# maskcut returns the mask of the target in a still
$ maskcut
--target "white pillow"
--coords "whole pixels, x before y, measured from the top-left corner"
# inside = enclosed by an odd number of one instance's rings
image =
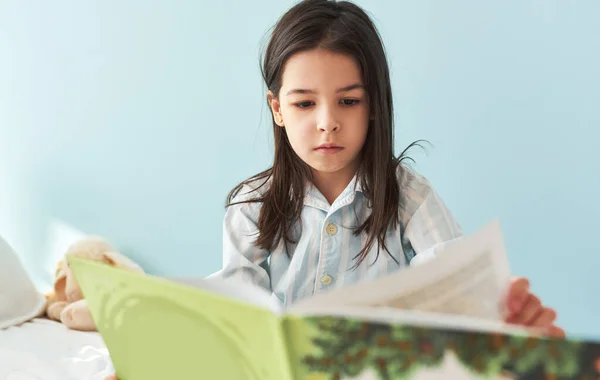
[[[0,330],[23,323],[42,315],[44,311],[46,303],[45,296],[38,291],[11,246],[0,236]]]

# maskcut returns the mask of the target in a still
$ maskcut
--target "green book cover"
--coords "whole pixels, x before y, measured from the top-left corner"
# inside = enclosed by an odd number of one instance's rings
[[[155,277],[130,272],[94,262],[70,257],[69,262],[84,295],[99,332],[103,337],[120,380],[210,379],[291,380],[280,318],[270,309],[242,301],[233,300],[213,290],[201,289]]]

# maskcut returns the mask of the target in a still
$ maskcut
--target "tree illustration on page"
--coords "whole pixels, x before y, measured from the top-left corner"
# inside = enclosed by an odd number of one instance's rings
[[[309,372],[325,374],[332,380],[355,377],[366,372],[374,373],[380,380],[395,379],[411,379],[419,370],[439,367],[451,352],[456,357],[466,373],[489,379],[505,378],[512,379],[539,379],[600,380],[600,343],[592,343],[525,336],[408,326],[379,324],[338,317],[315,317],[308,320],[318,328],[318,335],[312,338],[314,349],[313,353],[304,357],[303,362]]]
[[[362,373],[365,369],[372,368],[378,375],[380,379],[400,379],[422,365],[436,365],[442,360],[444,351],[444,341],[430,340],[426,330],[409,330],[405,328],[341,318],[318,318],[312,321],[317,324],[320,331],[319,336],[313,338],[313,343],[319,350],[319,354],[306,356],[303,361],[312,371],[330,374],[330,379],[340,379],[344,377],[354,377]]]

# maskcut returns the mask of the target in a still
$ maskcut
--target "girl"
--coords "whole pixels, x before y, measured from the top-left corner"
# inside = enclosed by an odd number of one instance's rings
[[[291,8],[276,24],[264,58],[263,75],[268,91],[267,98],[272,114],[276,157],[271,168],[241,183],[230,193],[224,224],[224,267],[219,275],[237,277],[270,290],[285,304],[337,287],[375,278],[403,268],[416,256],[433,255],[436,245],[461,236],[459,225],[427,180],[402,164],[406,150],[398,158],[394,157],[392,96],[388,65],[382,43],[375,27],[366,13],[356,5],[345,1],[305,0]],[[542,306],[538,298],[529,293],[527,279],[516,279],[512,285],[508,302],[512,312],[508,322],[548,328],[549,334],[562,335],[562,330],[552,325],[557,313]]]
[[[266,50],[263,65],[263,75],[267,90],[267,100],[272,113],[275,148],[273,166],[238,185],[229,193],[224,224],[223,268],[216,276],[235,277],[268,289],[286,305],[316,293],[378,277],[403,268],[415,257],[433,255],[436,245],[461,236],[460,226],[426,179],[404,166],[406,149],[398,158],[394,156],[392,92],[386,56],[376,28],[366,13],[353,3],[324,0],[304,0],[293,7],[278,21]],[[530,292],[527,279],[515,279],[509,292],[510,323],[546,328],[549,335],[563,336],[564,332],[553,324],[557,314]]]

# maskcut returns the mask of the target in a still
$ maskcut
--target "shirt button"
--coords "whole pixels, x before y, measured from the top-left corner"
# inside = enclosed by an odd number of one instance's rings
[[[335,235],[337,232],[337,226],[334,224],[329,224],[326,228],[327,233],[330,235]]]
[[[321,278],[321,283],[324,285],[329,285],[332,281],[332,277],[330,275],[326,275]]]

